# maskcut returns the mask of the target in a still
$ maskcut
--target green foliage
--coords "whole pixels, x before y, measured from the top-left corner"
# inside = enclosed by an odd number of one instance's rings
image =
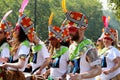
[[[88,29],[87,30],[85,34],[86,36],[87,37],[95,41],[101,34],[101,30],[103,27],[103,23],[101,19],[102,15],[101,7],[102,9],[102,7],[100,3],[96,0],[66,0],[66,5],[68,10],[73,11],[75,11],[84,13],[87,17],[89,21]],[[61,0],[36,0],[37,1],[36,8],[36,24],[35,28],[39,36],[42,40],[44,40],[48,38],[48,20],[51,13],[52,12],[54,12],[53,23],[53,25],[61,26],[61,24],[65,18],[65,15],[63,11],[62,12],[61,4]],[[19,15],[18,11],[22,2],[22,0],[0,0],[0,16],[1,20],[3,16],[8,10],[12,9],[13,11],[13,12],[8,18],[8,20],[12,22],[14,27],[18,17],[18,13]],[[29,1],[29,3],[24,12],[27,15],[34,21],[35,19],[35,0],[30,0]]]
[[[109,7],[112,8],[113,11],[115,12],[115,14],[116,14],[117,18],[120,20],[120,0],[110,0],[108,2],[109,3]],[[113,6],[113,2],[115,5]],[[112,6],[112,7],[111,7]]]

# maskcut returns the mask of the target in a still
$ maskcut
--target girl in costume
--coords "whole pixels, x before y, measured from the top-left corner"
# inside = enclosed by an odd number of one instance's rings
[[[5,76],[4,75],[5,80],[26,80],[24,75],[23,72],[28,61],[30,49],[30,45],[29,42],[32,41],[34,36],[33,37],[34,25],[30,18],[28,17],[24,14],[23,13],[24,9],[27,5],[28,4],[28,0],[24,0],[21,6],[21,9],[19,11],[20,13],[18,21],[15,28],[14,29],[13,33],[14,45],[12,47],[11,52],[10,63],[6,63],[2,66],[7,67],[7,70]]]
[[[103,20],[104,24],[105,27],[103,31],[104,35],[103,37],[103,41],[105,48],[103,48],[104,50],[104,52],[101,57],[102,59],[102,74],[100,76],[101,80],[120,80],[120,69],[119,67],[120,63],[119,62],[120,58],[119,60],[120,55],[120,51],[115,47],[114,47],[116,36],[116,30],[112,29],[114,28],[109,28],[108,26],[107,17],[105,16],[103,16]]]

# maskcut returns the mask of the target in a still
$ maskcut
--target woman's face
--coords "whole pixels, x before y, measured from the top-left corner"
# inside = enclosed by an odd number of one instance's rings
[[[109,46],[112,45],[113,40],[112,39],[108,37],[104,37],[103,40],[103,42],[105,46]]]
[[[96,45],[97,47],[101,47],[103,45],[103,41],[101,40],[97,40]]]
[[[20,28],[20,26],[16,26],[14,29],[13,36],[15,38],[17,38],[19,34]]]
[[[0,30],[0,41],[2,41],[5,37],[5,32],[2,30]]]

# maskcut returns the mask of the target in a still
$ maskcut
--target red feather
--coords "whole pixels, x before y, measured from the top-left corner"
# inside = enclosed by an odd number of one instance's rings
[[[107,29],[108,25],[108,18],[106,16],[102,16],[103,24],[104,22],[104,27],[106,27]]]

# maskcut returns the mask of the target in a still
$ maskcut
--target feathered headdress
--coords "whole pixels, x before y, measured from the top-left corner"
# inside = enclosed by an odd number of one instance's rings
[[[18,21],[16,25],[17,26],[15,27],[20,26],[28,37],[30,41],[33,41],[34,36],[33,31],[34,33],[34,25],[32,21],[29,17],[24,14],[23,13],[25,8],[28,4],[29,0],[23,0],[22,5],[21,3],[21,8],[19,10],[20,15]]]
[[[110,17],[102,16],[102,18],[104,25],[103,31],[104,35],[103,37],[108,37],[112,39],[114,41],[115,41],[116,31],[117,30],[113,30],[115,29],[109,27],[108,24],[109,26],[109,21]]]
[[[79,12],[68,11],[66,8],[66,5],[65,0],[62,0],[62,8],[63,10],[66,14],[66,19],[70,21],[69,22],[68,24],[73,26],[73,25],[77,24],[76,28],[77,27],[79,28],[83,27],[87,27],[88,25],[88,20],[84,14]]]
[[[19,10],[20,13],[24,13],[23,12],[25,8],[28,4],[29,0],[23,0],[22,5],[21,3],[21,8]]]
[[[59,41],[61,41],[61,30],[58,26],[54,26],[52,25],[53,15],[55,14],[51,13],[51,15],[50,15],[48,23],[49,23],[48,29],[49,31],[49,39],[51,39],[55,38]]]
[[[11,10],[7,12],[3,17],[0,23],[0,30],[4,30],[2,31],[6,32],[6,37],[11,37],[12,33],[11,34],[12,29],[12,25],[11,22],[7,21],[6,20],[7,16],[8,18],[8,14],[9,16],[11,12],[12,14],[12,10]]]
[[[61,28],[57,26],[54,26],[52,25],[53,13],[51,13],[49,20],[48,24],[49,22],[48,30],[49,28],[49,39],[54,39],[55,37],[58,41],[62,42],[60,41],[67,41],[68,39],[68,35],[69,35],[67,30],[68,29],[64,27],[63,29],[63,27]]]

